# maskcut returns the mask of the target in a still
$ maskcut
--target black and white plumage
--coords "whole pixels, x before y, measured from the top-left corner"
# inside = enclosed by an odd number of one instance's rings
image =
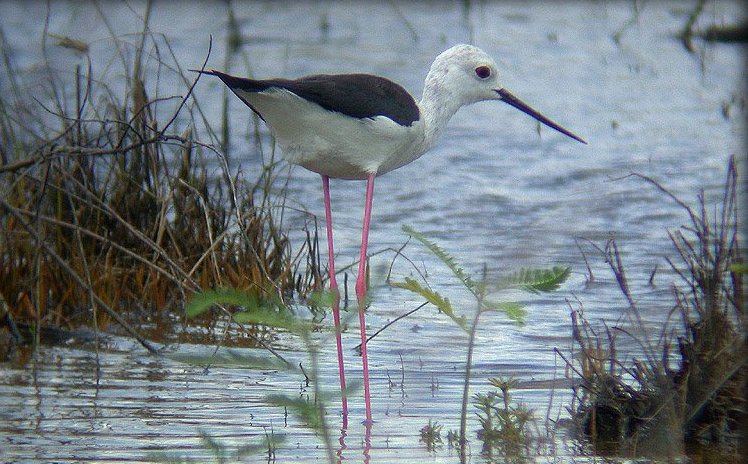
[[[366,179],[369,174],[380,175],[409,163],[421,156],[431,147],[451,117],[460,107],[483,100],[500,100],[530,115],[539,121],[579,141],[583,140],[531,108],[500,85],[495,61],[475,46],[458,45],[447,50],[436,58],[427,77],[422,100],[418,102],[401,86],[383,77],[366,74],[313,75],[293,80],[280,78],[259,80],[236,77],[217,71],[202,71],[220,78],[234,93],[266,122],[288,161],[329,177],[351,179]]]
[[[359,267],[355,288],[358,302],[366,418],[367,425],[372,425],[365,317],[367,247],[375,178],[409,163],[421,156],[434,144],[449,120],[462,106],[485,100],[499,100],[519,109],[544,124],[580,142],[584,140],[545,117],[517,98],[499,84],[496,64],[487,54],[472,45],[456,45],[437,56],[426,78],[422,99],[418,102],[401,86],[385,78],[366,74],[314,75],[293,80],[283,79],[258,80],[235,77],[216,71],[201,71],[218,77],[245,103],[264,120],[280,146],[286,160],[322,174],[328,248],[330,287],[337,296],[333,304],[339,372],[342,396],[343,428],[347,426],[348,413],[339,309],[339,296],[335,273],[329,178],[366,179],[367,183]]]
[[[419,119],[420,115],[417,103],[404,88],[390,80],[379,76],[364,74],[313,75],[293,80],[279,78],[263,80],[255,80],[236,77],[215,71],[207,72],[220,78],[225,84],[239,95],[246,93],[264,92],[274,90],[286,90],[327,110],[355,118],[362,119],[384,116],[403,126],[409,126]],[[251,106],[248,100],[240,96],[244,102]]]

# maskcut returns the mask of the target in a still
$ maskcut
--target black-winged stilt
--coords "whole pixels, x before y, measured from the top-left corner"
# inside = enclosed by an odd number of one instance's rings
[[[366,417],[367,425],[372,421],[365,325],[366,267],[367,247],[375,177],[410,163],[425,153],[434,143],[451,117],[463,106],[480,101],[495,100],[502,101],[533,117],[540,122],[582,143],[586,143],[583,139],[542,115],[501,86],[495,61],[477,47],[463,44],[452,47],[436,57],[426,78],[422,99],[419,103],[401,86],[383,77],[365,74],[313,75],[293,80],[279,79],[256,80],[231,76],[217,71],[201,71],[217,76],[245,103],[264,120],[280,146],[287,161],[319,173],[322,177],[328,246],[330,285],[337,297],[333,306],[344,424],[348,413],[340,329],[339,296],[335,275],[329,178],[367,180],[359,269],[355,287],[359,309]]]

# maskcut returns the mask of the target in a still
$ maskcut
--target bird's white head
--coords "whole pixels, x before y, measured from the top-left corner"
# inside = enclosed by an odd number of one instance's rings
[[[482,101],[491,100],[502,101],[534,118],[541,123],[585,144],[584,140],[543,115],[515,96],[500,84],[496,62],[487,54],[476,46],[461,44],[452,47],[438,55],[432,65],[425,82],[423,97],[420,104],[426,121],[425,137],[428,145],[434,141],[453,114],[462,106]]]
[[[502,88],[499,79],[496,63],[490,56],[476,46],[461,44],[452,47],[438,55],[432,65],[425,85],[435,87],[439,94],[447,95],[461,106],[468,104],[486,100],[496,100],[501,98],[497,91]]]

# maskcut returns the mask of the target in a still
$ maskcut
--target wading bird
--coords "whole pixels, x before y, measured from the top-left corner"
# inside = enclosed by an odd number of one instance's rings
[[[358,274],[355,287],[359,309],[365,405],[367,425],[372,421],[365,325],[365,313],[367,248],[375,178],[414,161],[428,151],[443,131],[450,118],[463,106],[482,101],[496,100],[506,103],[554,129],[582,143],[586,143],[583,139],[544,116],[516,97],[501,85],[495,61],[478,47],[462,44],[448,49],[436,57],[427,75],[421,101],[417,102],[403,87],[383,77],[365,74],[313,75],[292,80],[279,78],[259,80],[236,77],[217,71],[199,71],[218,77],[266,123],[288,162],[321,174],[325,208],[331,290],[337,295],[333,306],[344,423],[348,413],[339,312],[339,295],[334,266],[333,236],[329,182],[330,178],[367,180]]]

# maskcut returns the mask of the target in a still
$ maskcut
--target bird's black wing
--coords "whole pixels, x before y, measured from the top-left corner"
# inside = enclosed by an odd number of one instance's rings
[[[420,114],[416,101],[403,87],[383,77],[366,74],[314,75],[293,80],[285,79],[276,79],[258,80],[235,77],[216,71],[204,72],[204,73],[218,76],[232,91],[241,90],[247,92],[261,92],[271,88],[280,88],[285,89],[330,111],[338,112],[356,118],[372,118],[378,116],[386,116],[402,126],[409,126],[419,119]]]

